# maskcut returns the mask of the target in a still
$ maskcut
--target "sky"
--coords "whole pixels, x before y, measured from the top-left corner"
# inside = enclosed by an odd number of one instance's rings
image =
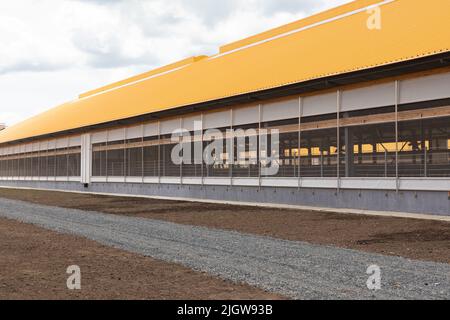
[[[73,100],[81,93],[130,76],[195,55],[211,55],[217,53],[220,46],[299,19],[350,1],[345,0],[135,0],[18,0],[16,1],[0,1],[0,122],[10,126],[34,115],[65,102]]]

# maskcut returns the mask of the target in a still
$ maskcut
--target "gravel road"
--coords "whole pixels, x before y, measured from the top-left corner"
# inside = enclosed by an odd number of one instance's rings
[[[106,245],[170,262],[174,262],[204,272],[237,282],[243,282],[296,299],[450,299],[450,265],[446,264],[408,260],[403,258],[366,253],[352,250],[322,246],[301,242],[287,241],[229,231],[215,230],[141,218],[118,216],[99,213],[45,206],[0,198],[0,216],[33,224],[55,231],[82,236],[99,242]],[[369,266],[375,264],[381,268],[382,284],[381,290],[373,291],[367,289],[366,282],[369,276],[366,271]]]

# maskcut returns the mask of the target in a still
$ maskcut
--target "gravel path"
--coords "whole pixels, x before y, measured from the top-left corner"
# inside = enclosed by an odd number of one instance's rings
[[[414,261],[401,258],[367,253],[351,250],[316,245],[300,242],[287,241],[233,232],[181,225],[161,221],[104,214],[100,213],[44,206],[18,201],[0,198],[0,216],[34,224],[55,231],[83,236],[109,246],[179,264],[237,282],[244,282],[274,292],[298,299],[450,299],[450,265],[428,262]],[[366,282],[369,276],[365,273],[369,266],[375,264],[381,267],[382,274],[382,290],[372,291],[367,289]]]

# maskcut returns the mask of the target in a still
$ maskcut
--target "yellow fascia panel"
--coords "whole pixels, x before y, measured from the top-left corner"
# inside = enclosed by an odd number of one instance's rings
[[[89,91],[80,95],[79,94],[79,99],[84,98],[103,92],[125,85],[133,82],[140,81],[147,78],[160,74],[174,70],[196,62],[201,60],[207,58],[207,56],[195,56],[193,57],[187,58],[177,62],[155,69],[127,79],[123,80],[104,86],[100,88]]]
[[[0,143],[53,133],[141,115],[262,90],[353,71],[361,70],[450,51],[450,1],[434,0],[397,0],[385,4],[381,7],[382,15],[382,30],[368,30],[367,25],[368,13],[363,11],[296,33],[213,57],[206,58],[178,69],[147,80],[129,83],[119,87],[77,100],[54,109],[0,132]]]

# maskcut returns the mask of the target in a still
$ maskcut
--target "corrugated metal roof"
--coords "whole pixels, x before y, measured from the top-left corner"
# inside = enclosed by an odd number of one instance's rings
[[[60,106],[9,128],[0,133],[0,143],[74,129],[194,104],[263,90],[354,71],[362,70],[450,51],[450,1],[434,0],[396,0],[378,1],[360,0],[299,22],[285,26],[222,48],[220,54],[210,57],[192,58],[179,64],[145,74],[81,95],[79,99]],[[365,7],[380,4],[382,16],[382,30],[370,30],[366,27],[369,16]]]
[[[79,97],[80,99],[104,92],[132,83],[138,82],[143,80],[147,80],[153,77],[160,76],[164,74],[181,68],[187,65],[194,63],[203,59],[207,58],[207,56],[197,56],[184,59],[180,61],[150,71],[127,79],[104,86],[100,88],[89,91],[80,95]]]

